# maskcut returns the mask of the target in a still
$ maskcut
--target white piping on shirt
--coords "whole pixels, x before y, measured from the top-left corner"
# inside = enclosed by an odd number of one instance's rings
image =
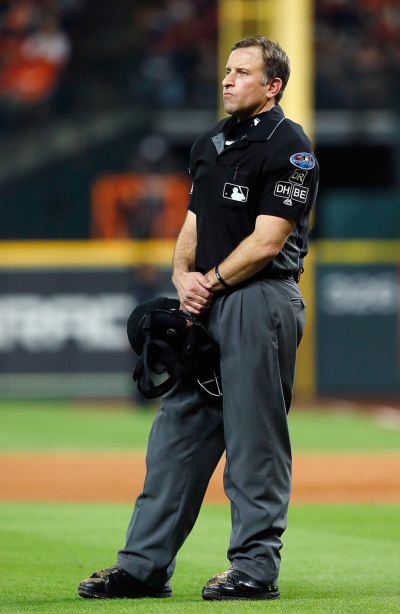
[[[267,140],[269,140],[279,126],[286,118],[287,117],[283,117],[278,123],[275,127],[271,133],[267,138]]]

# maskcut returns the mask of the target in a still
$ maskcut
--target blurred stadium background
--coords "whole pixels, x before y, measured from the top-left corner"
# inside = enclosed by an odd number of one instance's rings
[[[137,304],[151,297],[174,293],[170,278],[173,246],[184,216],[190,182],[187,171],[191,143],[221,116],[220,83],[230,45],[246,33],[260,33],[279,41],[291,58],[292,74],[282,105],[288,117],[303,124],[312,137],[321,168],[320,192],[310,231],[310,251],[300,285],[308,306],[306,334],[299,352],[295,396],[296,410],[289,415],[294,456],[294,487],[280,583],[282,600],[273,606],[280,612],[399,612],[400,365],[400,0],[51,0],[0,0],[0,543],[0,588],[3,613],[73,612],[93,609],[75,594],[78,582],[97,567],[112,564],[143,480],[144,452],[155,406],[145,407],[130,378],[134,360],[125,333],[127,316]],[[224,566],[229,529],[229,508],[222,492],[222,464],[216,471],[196,528],[180,552],[170,612],[199,612],[201,582]],[[126,612],[125,604],[103,604],[103,611]],[[152,603],[136,604],[139,611],[160,612]]]
[[[0,4],[0,396],[4,398],[76,398],[133,399],[135,394],[129,375],[134,359],[128,347],[125,331],[126,317],[137,303],[156,295],[172,293],[170,266],[173,245],[183,219],[189,184],[187,169],[190,147],[199,134],[214,123],[220,114],[220,78],[230,45],[244,34],[257,32],[278,40],[292,59],[292,78],[282,104],[288,116],[304,124],[312,135],[321,167],[321,186],[310,235],[311,249],[301,287],[309,306],[307,332],[300,351],[296,385],[296,397],[397,398],[400,390],[399,342],[400,179],[400,2],[391,0],[117,0],[11,0]]]

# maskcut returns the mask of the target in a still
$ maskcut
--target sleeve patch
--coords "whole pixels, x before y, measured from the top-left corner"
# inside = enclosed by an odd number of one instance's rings
[[[295,166],[301,169],[310,170],[315,167],[315,160],[312,154],[304,152],[293,154],[290,158],[290,162]]]
[[[300,185],[289,182],[284,181],[280,181],[275,184],[274,195],[281,198],[286,199],[282,202],[286,205],[290,206],[293,204],[292,200],[305,204],[307,200],[309,189],[304,187]]]
[[[302,170],[298,170],[296,169],[291,175],[288,180],[293,183],[303,184],[305,179],[307,175],[307,171]]]

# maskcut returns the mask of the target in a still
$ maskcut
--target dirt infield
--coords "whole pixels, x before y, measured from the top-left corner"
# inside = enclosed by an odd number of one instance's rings
[[[145,464],[144,455],[124,454],[55,453],[42,454],[0,453],[0,500],[6,501],[94,502],[133,502],[141,490],[144,478]],[[377,503],[400,502],[400,454],[328,455],[299,455],[294,456],[292,503]],[[222,486],[223,463],[221,461],[210,483],[205,500],[209,502],[227,502]]]

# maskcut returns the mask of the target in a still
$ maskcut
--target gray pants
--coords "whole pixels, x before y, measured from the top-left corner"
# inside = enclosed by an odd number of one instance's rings
[[[253,282],[229,295],[216,299],[207,313],[205,323],[220,344],[223,400],[211,397],[197,385],[182,380],[164,397],[150,433],[146,460],[147,472],[143,491],[138,497],[128,530],[126,546],[118,554],[118,564],[135,577],[154,586],[164,585],[173,574],[176,555],[195,523],[211,476],[225,449],[224,490],[231,503],[232,529],[228,557],[234,567],[267,584],[277,585],[280,563],[281,535],[285,529],[291,488],[291,451],[287,417],[291,401],[295,371],[296,350],[303,333],[305,314],[303,299],[295,282],[284,280],[263,280]]]

